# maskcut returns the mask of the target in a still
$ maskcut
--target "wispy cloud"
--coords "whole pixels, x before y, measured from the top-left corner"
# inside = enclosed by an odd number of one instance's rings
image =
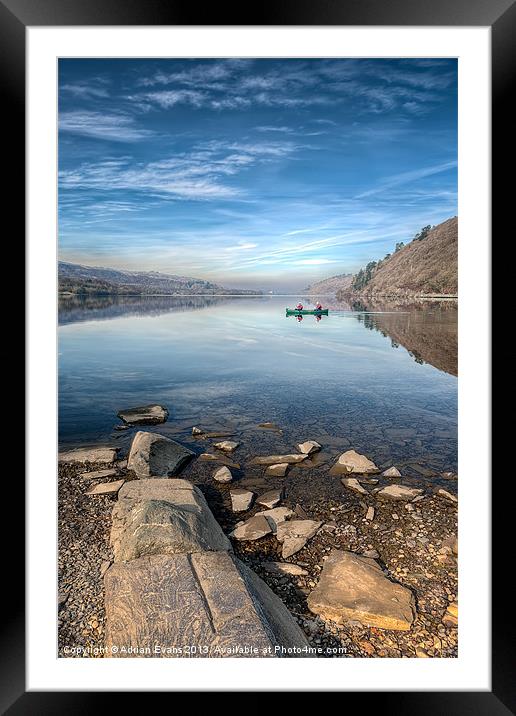
[[[93,138],[118,142],[138,142],[155,134],[150,130],[144,129],[137,126],[133,117],[123,114],[105,114],[101,112],[72,110],[59,114],[59,131]]]
[[[449,170],[457,166],[457,161],[450,161],[441,164],[405,172],[385,178],[379,185],[361,193],[356,195],[355,199],[361,199],[410,182],[416,181],[423,178]]]

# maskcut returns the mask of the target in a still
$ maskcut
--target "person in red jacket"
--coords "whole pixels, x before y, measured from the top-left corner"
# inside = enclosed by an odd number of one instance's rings
[[[299,302],[296,307],[296,310],[303,310],[303,305]]]
[[[322,310],[322,308],[323,308],[321,303],[319,302],[317,302],[315,306],[315,310]]]

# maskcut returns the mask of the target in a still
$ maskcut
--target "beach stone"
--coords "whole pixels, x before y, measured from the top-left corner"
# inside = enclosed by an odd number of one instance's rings
[[[90,472],[84,472],[79,475],[82,479],[89,480],[115,476],[118,472],[114,469],[107,469],[103,470],[99,470]]]
[[[390,485],[381,489],[377,493],[378,497],[386,498],[396,500],[410,501],[424,493],[422,489],[409,487],[398,484],[395,485]]]
[[[94,486],[88,489],[85,494],[88,495],[110,495],[117,494],[124,483],[126,481],[122,479],[116,481],[105,483],[101,483]]]
[[[227,441],[223,441],[216,443],[214,443],[214,447],[224,452],[233,452],[239,446],[238,442],[231,441],[225,440]]]
[[[251,462],[252,464],[263,465],[274,465],[287,463],[288,464],[295,464],[300,462],[304,460],[308,457],[306,454],[301,454],[297,453],[295,454],[275,455],[254,457]]]
[[[257,657],[305,656],[308,643],[302,631],[281,601],[258,576],[231,554],[222,551],[197,553],[190,555],[182,554],[145,556],[128,562],[115,564],[108,569],[104,578],[106,617],[105,643],[110,655],[114,657],[135,656],[126,651],[131,648],[137,649],[137,656],[185,658],[185,646],[200,645],[207,647],[188,654],[193,657]],[[294,652],[283,654],[282,648]]]
[[[272,529],[273,533],[276,533],[278,525],[293,516],[294,512],[290,509],[286,507],[278,507],[271,509],[257,513],[257,515],[263,516],[268,522]]]
[[[282,557],[285,559],[300,551],[306,544],[317,532],[322,525],[322,522],[313,520],[291,520],[289,521],[280,523],[277,527],[277,531],[276,535],[279,542],[282,543]]]
[[[257,503],[266,507],[270,509],[274,508],[281,500],[283,496],[283,489],[274,489],[276,490],[271,490],[259,496],[256,501]]]
[[[128,459],[128,468],[133,470],[139,478],[165,478],[171,475],[175,475],[194,454],[191,450],[168,438],[159,434],[139,430],[134,437],[132,442]]]
[[[261,566],[268,572],[275,574],[283,574],[295,576],[306,576],[310,573],[308,571],[298,565],[286,562],[264,562]]]
[[[264,422],[258,424],[258,427],[263,429],[267,429],[276,431],[281,432],[281,428],[276,423],[270,422]]]
[[[341,550],[332,550],[324,564],[319,583],[309,596],[307,602],[310,610],[324,619],[342,624],[349,620],[355,620],[366,626],[392,630],[409,630],[415,617],[415,600],[411,591],[399,584],[390,581],[383,573],[379,565],[372,559]]]
[[[280,477],[284,476],[287,472],[289,467],[289,463],[285,463],[273,464],[267,467],[265,474],[267,475]]]
[[[169,414],[166,407],[153,404],[122,410],[117,413],[117,416],[121,419],[128,425],[152,425],[166,422]]]
[[[250,518],[235,528],[235,529],[231,534],[231,536],[240,541],[254,541],[263,537],[271,533],[272,529],[267,519],[259,514]]]
[[[443,624],[448,627],[454,627],[458,626],[458,604],[455,602],[449,604],[446,612],[442,620]]]
[[[301,453],[309,455],[320,450],[321,450],[321,445],[317,442],[313,440],[309,440],[302,443],[297,446]]]
[[[388,469],[382,472],[382,476],[387,477],[396,478],[401,477],[401,474],[399,470],[394,466],[393,466]]]
[[[348,450],[340,455],[335,466],[342,470],[343,472],[365,474],[377,473],[380,471],[375,464],[365,456],[358,453],[354,450]]]
[[[196,426],[195,426],[193,427],[192,428],[192,435],[195,436],[199,436],[204,434],[204,430],[203,429]]]
[[[368,508],[365,516],[368,521],[372,521],[374,519],[375,513],[375,509],[371,506],[368,507]]]
[[[113,463],[116,459],[117,453],[119,449],[108,446],[98,446],[94,447],[86,447],[73,449],[59,453],[58,460],[61,462],[69,463],[78,462],[82,463],[87,462],[92,462]]]
[[[116,463],[118,468],[122,470],[123,470],[127,469],[128,463],[127,459],[123,459],[125,460],[120,460]]]
[[[231,472],[227,466],[223,466],[216,470],[213,476],[213,479],[218,482],[225,483],[231,482],[233,478]]]
[[[175,479],[164,480],[157,478],[128,481],[119,492],[119,498],[112,511],[112,524],[110,542],[113,549],[115,562],[132,559],[151,554],[186,553],[203,550],[231,550],[231,544],[216,521],[201,491],[187,480]]]
[[[362,487],[362,486],[356,478],[341,478],[341,483],[347,488],[357,493],[366,495],[369,494],[367,490]]]
[[[230,491],[230,495],[232,506],[233,512],[245,511],[249,509],[253,501],[255,494],[251,491],[240,488]]]
[[[442,488],[437,488],[435,492],[436,495],[441,498],[451,503],[458,504],[458,500],[457,496]]]

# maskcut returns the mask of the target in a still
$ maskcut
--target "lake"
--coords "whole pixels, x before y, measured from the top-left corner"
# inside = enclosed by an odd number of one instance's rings
[[[126,451],[134,430],[114,431],[119,409],[150,403],[165,404],[171,413],[167,423],[152,429],[189,444],[197,452],[204,450],[191,438],[191,426],[233,431],[247,445],[248,454],[263,452],[263,448],[292,450],[298,440],[315,439],[335,454],[351,447],[370,456],[378,464],[418,462],[435,471],[457,469],[457,308],[455,302],[372,303],[348,305],[329,298],[330,316],[305,316],[302,321],[285,316],[285,305],[295,306],[300,297],[195,297],[119,297],[61,298],[59,309],[59,438],[61,446],[110,441]],[[259,422],[276,422],[283,430],[283,434],[257,429]]]

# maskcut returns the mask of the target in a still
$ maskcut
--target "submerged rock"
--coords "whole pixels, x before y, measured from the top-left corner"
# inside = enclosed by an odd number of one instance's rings
[[[230,491],[230,495],[232,507],[233,512],[239,512],[248,510],[251,507],[255,494],[251,491],[240,488]]]
[[[167,477],[171,475],[175,475],[194,454],[193,452],[167,437],[154,433],[142,431],[138,431],[132,442],[128,459],[128,468],[133,470],[139,478],[158,477]]]
[[[110,446],[98,446],[92,447],[77,448],[59,453],[58,458],[59,462],[71,463],[76,462],[82,463],[87,462],[94,462],[111,463],[115,461],[119,448],[115,448]]]
[[[271,527],[266,518],[261,515],[255,515],[240,525],[239,524],[231,534],[231,536],[240,541],[253,541],[261,538],[271,533],[272,531]]]
[[[146,405],[133,408],[122,410],[116,415],[128,425],[150,425],[163,423],[167,420],[169,413],[166,407],[159,405]]]
[[[365,490],[356,478],[349,477],[347,478],[341,478],[341,483],[347,488],[357,493],[366,495],[369,494],[367,490]]]
[[[285,463],[273,464],[268,466],[265,473],[266,475],[282,477],[286,475],[289,467],[289,463],[283,462]]]
[[[192,435],[195,436],[200,436],[205,434],[205,432],[203,429],[196,426],[195,426],[193,427],[192,428]]]
[[[238,448],[239,444],[238,442],[231,441],[222,441],[214,444],[215,448],[224,452],[232,452]]]
[[[365,456],[358,453],[354,450],[348,450],[340,455],[337,462],[333,467],[343,472],[362,474],[372,474],[377,473],[380,471],[375,464]]]
[[[409,630],[415,617],[415,600],[411,591],[399,584],[390,581],[383,573],[379,565],[372,559],[341,550],[333,550],[324,564],[319,583],[308,597],[308,606],[311,611],[325,619],[341,624],[349,620],[355,620],[365,625],[390,630]]]
[[[394,485],[390,485],[377,491],[377,496],[379,497],[396,500],[410,501],[423,494],[423,489],[409,487],[398,484]]]
[[[399,470],[394,466],[393,466],[388,469],[382,472],[382,476],[386,477],[397,478],[401,477],[401,474]]]
[[[251,462],[252,464],[263,465],[268,465],[270,466],[280,464],[295,464],[300,462],[306,459],[309,456],[305,454],[287,454],[283,455],[275,455],[255,457]]]
[[[224,466],[215,471],[213,476],[214,480],[218,482],[224,483],[228,483],[232,481],[233,477],[231,472],[227,466]]]
[[[276,490],[271,490],[259,496],[256,501],[257,503],[266,507],[270,509],[274,508],[281,500],[283,496],[283,489],[274,489]]]
[[[309,455],[320,450],[321,450],[321,445],[317,442],[313,440],[309,440],[302,443],[297,446],[300,452],[304,454]]]

